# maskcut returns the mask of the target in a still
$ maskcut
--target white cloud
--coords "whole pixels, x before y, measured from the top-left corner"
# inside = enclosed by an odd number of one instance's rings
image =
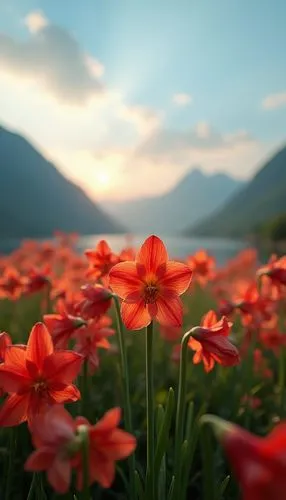
[[[153,109],[147,107],[139,106],[132,106],[123,104],[119,110],[119,117],[129,122],[134,124],[139,132],[144,135],[152,132],[158,128],[162,120],[162,115],[157,111]]]
[[[45,18],[34,13],[26,18],[31,30],[34,30],[32,36],[26,41],[20,41],[0,33],[0,69],[11,75],[37,84],[43,91],[47,92],[59,101],[81,105],[103,91],[103,86],[99,78],[103,71],[103,67],[91,57],[87,57],[75,38],[63,28],[50,24],[43,25]]]
[[[48,20],[45,16],[41,11],[31,11],[24,19],[24,23],[28,28],[30,32],[30,33],[34,34],[41,30],[48,25]]]
[[[178,93],[173,96],[173,101],[176,105],[181,106],[186,106],[192,103],[193,99],[191,95],[186,93]]]
[[[262,104],[263,108],[269,110],[277,109],[286,106],[286,91],[284,92],[269,95],[263,99]]]

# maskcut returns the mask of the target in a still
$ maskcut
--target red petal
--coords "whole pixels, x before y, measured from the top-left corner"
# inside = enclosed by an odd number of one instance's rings
[[[57,405],[52,407],[46,412],[34,418],[31,425],[31,433],[35,447],[43,446],[43,443],[50,446],[54,446],[70,440],[73,438],[75,430],[75,425],[71,416],[63,406]]]
[[[4,403],[1,408],[0,413],[0,427],[9,427],[16,426],[27,420],[27,412],[29,401],[29,394],[20,395],[14,394],[9,396]]]
[[[6,352],[5,359],[5,366],[11,368],[16,372],[21,373],[25,373],[26,371],[26,346],[9,346]]]
[[[83,358],[80,354],[72,351],[57,351],[52,354],[45,359],[43,366],[43,372],[50,384],[62,383],[67,384],[71,384],[78,375],[81,369]]]
[[[121,417],[121,408],[117,407],[106,412],[104,416],[101,419],[94,427],[94,431],[101,433],[102,432],[106,432],[110,431],[119,425]]]
[[[121,313],[122,319],[127,329],[132,330],[138,330],[143,328],[150,324],[151,320],[148,310],[143,300],[139,302],[135,303],[127,303],[123,302],[121,308]]]
[[[97,482],[104,488],[110,488],[114,480],[115,476],[115,465],[113,461],[107,460],[100,454],[96,453],[91,455],[90,472],[90,476],[91,480]]]
[[[209,328],[216,324],[218,320],[217,321],[217,316],[215,312],[212,310],[210,310],[203,318],[202,322],[202,326],[206,328]]]
[[[188,288],[191,282],[192,272],[189,267],[182,263],[173,261],[168,261],[166,267],[166,271],[164,275],[160,280],[160,284],[167,289],[170,289],[178,295],[183,294]]]
[[[44,447],[39,450],[35,451],[30,455],[25,463],[24,468],[25,470],[30,471],[42,471],[46,470],[51,467],[55,457],[55,450],[49,447]]]
[[[183,319],[183,308],[182,303],[178,296],[171,296],[165,297],[159,297],[156,302],[157,303],[158,311],[156,317],[157,321],[161,324],[166,326],[181,327]]]
[[[31,379],[28,374],[27,371],[22,373],[15,372],[12,368],[2,365],[0,368],[0,372],[1,388],[6,392],[11,393],[22,392],[28,389],[31,383]]]
[[[53,353],[54,349],[51,335],[50,334],[45,325],[41,323],[38,323],[32,328],[27,345],[27,359],[31,361],[38,366],[39,369],[41,369],[43,365],[45,358]]]
[[[153,235],[146,239],[138,253],[136,257],[136,262],[145,266],[146,273],[156,273],[159,266],[166,264],[168,260],[168,256],[167,251],[164,244],[161,239]]]
[[[77,401],[81,398],[80,392],[76,386],[72,385],[67,385],[66,387],[61,390],[56,390],[50,389],[49,391],[49,395],[55,404],[56,403],[60,404]]]
[[[136,446],[136,441],[135,437],[128,433],[120,429],[117,429],[112,432],[111,436],[103,439],[103,443],[102,453],[109,459],[114,461],[123,459],[127,457],[135,450]]]
[[[137,269],[135,262],[124,262],[115,265],[111,270],[109,274],[109,282],[110,286],[114,292],[120,297],[124,299],[129,295],[134,293],[140,291],[142,286],[142,282],[138,276]]]
[[[67,492],[69,488],[71,480],[71,465],[69,460],[61,459],[57,457],[54,461],[53,465],[49,468],[47,474],[48,480],[51,485],[56,492],[63,494]]]

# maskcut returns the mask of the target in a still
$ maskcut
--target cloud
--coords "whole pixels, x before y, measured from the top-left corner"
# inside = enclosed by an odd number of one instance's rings
[[[122,105],[119,111],[119,117],[129,122],[134,124],[139,132],[144,135],[152,132],[158,128],[162,120],[162,114],[155,110],[147,107],[139,106]]]
[[[39,12],[32,12],[24,19],[32,35],[27,41],[19,41],[4,34],[0,35],[0,70],[17,77],[34,82],[59,101],[74,104],[81,105],[102,92],[104,88],[98,76],[103,73],[103,66],[82,50],[77,41],[70,33],[63,28],[47,23],[46,17]]]
[[[41,11],[31,11],[24,19],[24,23],[28,28],[31,33],[34,34],[41,30],[48,25],[48,20],[45,16]]]
[[[186,106],[192,103],[193,99],[191,95],[186,93],[178,93],[173,96],[173,102],[178,106]]]
[[[284,92],[269,95],[263,99],[262,104],[263,108],[269,110],[277,109],[286,106],[286,91]]]

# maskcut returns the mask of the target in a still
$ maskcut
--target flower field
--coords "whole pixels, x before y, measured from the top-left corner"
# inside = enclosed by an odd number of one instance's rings
[[[285,313],[286,257],[272,257],[267,264],[260,266],[255,249],[246,249],[222,267],[217,266],[214,258],[202,250],[182,261],[172,260],[162,240],[152,235],[137,249],[127,247],[116,255],[105,241],[100,241],[94,249],[87,249],[83,257],[75,252],[76,235],[58,234],[53,242],[26,241],[10,255],[0,257],[0,386],[1,396],[0,419],[0,499],[141,500],[283,500],[286,487],[286,393],[286,317]]]

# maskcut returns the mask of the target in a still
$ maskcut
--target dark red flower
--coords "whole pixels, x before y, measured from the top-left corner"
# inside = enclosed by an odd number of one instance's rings
[[[100,285],[92,285],[88,284],[81,287],[81,291],[84,298],[78,305],[78,309],[82,318],[87,319],[94,319],[106,313],[111,306],[112,302],[112,293],[106,288]]]

